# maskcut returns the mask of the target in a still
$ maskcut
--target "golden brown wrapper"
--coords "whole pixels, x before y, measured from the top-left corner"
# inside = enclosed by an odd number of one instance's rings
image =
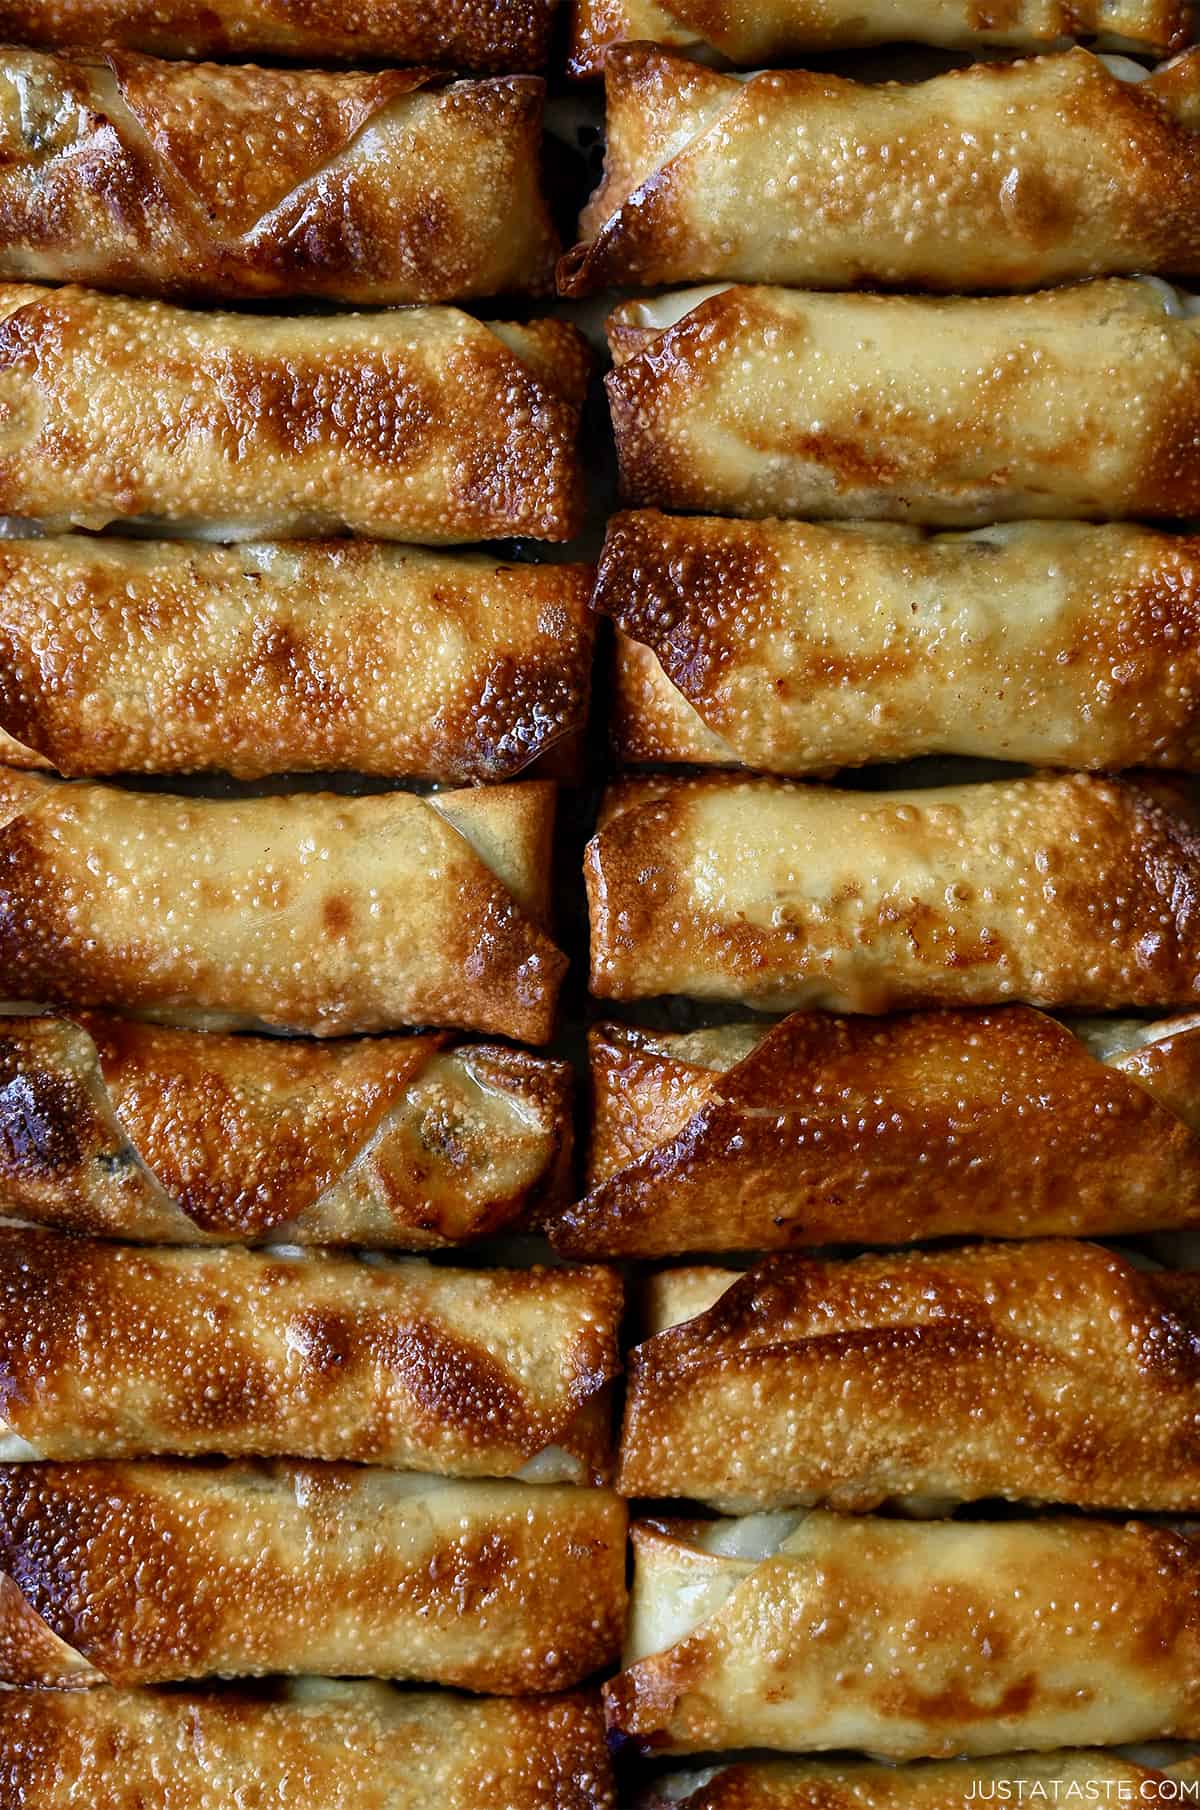
[[[589,566],[501,562],[491,557],[351,541],[245,544],[234,547],[81,537],[0,540],[0,752],[11,765],[50,766],[67,775],[221,770],[245,779],[306,770],[340,770],[453,784],[510,780],[534,763],[567,767],[587,719],[592,645]]]
[[[559,288],[572,296],[610,287],[643,287],[720,279],[837,289],[867,283],[953,292],[1027,289],[1085,277],[1152,271],[1200,275],[1200,229],[1189,197],[1200,179],[1200,54],[1194,50],[1147,77],[1138,65],[1115,67],[1084,49],[1015,62],[977,64],[917,82],[863,83],[805,70],[763,71],[746,78],[703,67],[682,55],[641,44],[610,49],[605,64],[607,139],[604,178],[582,214],[579,244],[559,262]]]
[[[607,380],[625,501],[632,505],[732,515],[896,520],[954,527],[1025,518],[1180,518],[1200,514],[1200,470],[1192,451],[1200,430],[1200,318],[1158,280],[1113,278],[1018,297],[954,298],[805,292],[769,287],[700,289],[618,306],[607,324],[617,368]]]
[[[799,1751],[857,1750],[892,1759],[935,1758],[1200,1736],[1200,1544],[1164,1525],[1057,1519],[992,1522],[910,1522],[814,1512],[806,1516],[763,1516],[740,1522],[645,1522],[633,1528],[635,1571],[625,1670],[605,1688],[610,1727],[648,1749],[682,1752],[744,1747]]]
[[[539,185],[543,83],[525,75],[452,83],[432,69],[342,73],[162,62],[125,53],[50,55],[8,48],[0,52],[0,274],[7,278],[84,282],[131,292],[198,296],[226,303],[241,298],[307,296],[364,304],[446,301],[520,291],[543,293],[550,286],[557,241]]]
[[[1200,997],[1200,842],[1194,805],[1181,783],[1066,775],[873,793],[721,775],[697,780],[632,780],[611,788],[585,863],[591,914],[591,989],[599,997],[628,999],[678,993],[779,1011],[808,1007],[875,1013],[920,1006],[1026,1002],[1090,1010],[1193,1005]]]
[[[598,1706],[589,1696],[465,1701],[448,1693],[405,1692],[386,1685],[304,1680],[277,1689],[188,1691],[5,1692],[0,1698],[0,1749],[5,1753],[14,1810],[65,1810],[88,1799],[108,1810],[213,1810],[273,1810],[282,1801],[292,1810],[500,1810],[613,1810],[612,1781]]]
[[[738,766],[792,776],[929,754],[951,754],[1109,771],[1140,765],[1194,770],[1200,762],[1200,539],[1136,526],[1027,522],[965,534],[931,535],[899,524],[835,525],[671,517],[648,511],[620,514],[609,523],[592,604],[618,626],[614,731],[618,753],[625,762]]]
[[[4,1226],[0,1230],[0,1375],[4,1380],[0,1459],[25,1461],[176,1456],[289,1457],[370,1463],[449,1476],[505,1478],[526,1470],[541,1481],[599,1481],[610,1469],[609,1385],[620,1370],[621,1279],[607,1267],[458,1270],[415,1259],[361,1259],[341,1254],[138,1248]]]
[[[571,1077],[568,1065],[505,1046],[464,1043],[444,1034],[326,1042],[200,1033],[97,1014],[72,1017],[0,1017],[0,1210],[23,1219],[82,1233],[153,1243],[267,1242],[421,1250],[456,1245],[526,1226],[568,1193],[571,1167]]]
[[[1200,1272],[1150,1274],[1099,1246],[1061,1240],[859,1258],[847,1263],[778,1256],[725,1276],[727,1286],[701,1315],[670,1324],[672,1280],[681,1277],[687,1315],[688,1271],[666,1273],[659,1302],[670,1317],[630,1353],[618,1486],[626,1497],[691,1497],[732,1515],[818,1504],[856,1513],[890,1503],[935,1506],[994,1497],[1094,1508],[1169,1513],[1200,1510]]]
[[[230,801],[146,793],[0,769],[0,990],[10,999],[128,1008],[149,1016],[210,1029],[267,1028],[328,1036],[417,1024],[450,1024],[540,1043],[549,1037],[566,960],[541,928],[548,902],[555,788],[545,782],[419,796],[403,792],[355,798],[320,793]]]
[[[122,46],[172,57],[262,54],[336,61],[381,59],[473,69],[526,70],[544,66],[555,0],[452,0],[433,9],[425,0],[302,0],[201,0],[53,0],[0,0],[0,38],[56,49],[63,45]]]
[[[1071,39],[1097,39],[1107,48],[1159,54],[1182,49],[1192,35],[1192,13],[1183,0],[1005,0],[1005,5],[980,5],[971,0],[849,0],[758,0],[752,7],[729,0],[574,0],[569,72],[577,76],[600,75],[611,45],[639,40],[671,45],[705,60],[750,67],[837,48],[855,48],[902,41],[965,49],[996,45],[1026,50],[1055,49]]]
[[[1031,1008],[1015,1005],[992,1011],[937,1011],[875,1019],[800,1012],[775,1025],[732,1025],[694,1033],[665,1034],[608,1022],[589,1035],[593,1117],[587,1192],[579,1202],[550,1213],[549,1232],[559,1249],[576,1256],[650,1256],[855,1243],[887,1245],[948,1236],[1118,1235],[1200,1223],[1200,1019],[1190,1015],[1147,1023],[1095,1021],[1071,1029]]]
[[[667,1780],[665,1795],[650,1797],[644,1810],[812,1810],[963,1810],[978,1802],[1127,1802],[1155,1806],[1187,1802],[1178,1786],[1187,1774],[1173,1765],[1152,1765],[1100,1749],[1008,1756],[998,1761],[919,1762],[902,1768],[862,1761],[831,1762],[792,1760],[735,1763]]]
[[[610,1491],[504,1481],[450,1481],[371,1468],[296,1464],[208,1466],[146,1463],[0,1466],[0,1677],[7,1683],[54,1687],[110,1683],[126,1685],[227,1676],[318,1674],[405,1679],[509,1696],[570,1688],[616,1656],[625,1614],[625,1508]]]
[[[199,312],[82,289],[0,284],[0,513],[37,520],[52,530],[133,522],[230,540],[342,533],[435,544],[520,536],[563,541],[576,532],[583,516],[583,482],[575,444],[590,356],[578,331],[558,320],[484,323],[455,308],[395,309],[377,313],[278,316]]]

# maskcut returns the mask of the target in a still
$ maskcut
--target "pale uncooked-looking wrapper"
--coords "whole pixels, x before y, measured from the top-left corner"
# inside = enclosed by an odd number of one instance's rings
[[[559,283],[566,294],[722,279],[836,289],[866,283],[949,292],[1020,290],[1091,276],[1160,271],[1179,277],[1200,274],[1200,231],[1190,197],[1200,177],[1200,54],[1192,51],[1150,75],[1130,61],[1108,62],[1084,50],[1010,63],[979,64],[917,82],[864,83],[806,70],[766,71],[746,77],[724,74],[647,44],[611,50],[606,62],[607,142],[604,178],[580,219],[580,244],[559,263]]]
[[[663,1033],[610,1022],[593,1028],[589,1040],[592,1122],[586,1192],[578,1202],[550,1211],[547,1226],[558,1249],[575,1256],[639,1257],[854,1244],[894,1245],[941,1237],[1115,1236],[1200,1223],[1200,1020],[1194,1014],[1155,1020],[1078,1019],[1070,1026],[1024,1005],[994,1010],[942,1010],[874,1018],[795,1013],[778,1024],[731,1024],[689,1033]]]
[[[585,862],[591,917],[591,987],[601,997],[627,999],[679,994],[782,1011],[805,1007],[876,1013],[919,1006],[992,1005],[1012,1000],[1087,1011],[1200,1003],[1200,840],[1194,803],[1179,781],[1103,779],[1073,773],[875,794],[762,779],[628,780],[611,788]]]
[[[1025,522],[960,534],[931,534],[898,523],[834,524],[679,517],[635,510],[609,521],[593,602],[618,628],[613,726],[618,753],[626,762],[748,767],[791,776],[938,753],[1110,771],[1142,765],[1195,769],[1200,761],[1200,538],[1133,525]]]
[[[615,1658],[625,1620],[626,1506],[608,1490],[502,1481],[453,1481],[368,1467],[290,1464],[186,1465],[148,1461],[138,1463],[0,1466],[0,1674],[5,1683],[45,1687],[172,1682],[213,1676],[316,1675],[393,1678],[513,1696],[569,1688]]]
[[[760,1747],[786,1751],[859,1750],[898,1760],[1200,1737],[1200,1542],[1163,1524],[1056,1519],[992,1522],[908,1521],[814,1513],[718,1522],[646,1522],[634,1526],[635,1574],[624,1670],[605,1689],[610,1726],[648,1750],[674,1752]]]
[[[425,1250],[520,1230],[569,1194],[571,1173],[571,1075],[566,1064],[507,1046],[472,1043],[445,1033],[326,1041],[196,1032],[102,1014],[0,1017],[0,1200],[7,1215],[69,1231],[155,1244],[274,1243]]]
[[[241,298],[307,296],[360,304],[439,302],[549,288],[557,241],[539,185],[543,83],[525,76],[455,83],[431,69],[346,73],[158,61],[124,53],[55,55],[0,49],[0,276],[85,283],[138,293],[196,296],[228,304]]]
[[[386,1685],[305,1679],[261,1690],[121,1691],[102,1686],[86,1692],[9,1691],[0,1695],[0,1742],[21,1810],[59,1810],[84,1795],[111,1810],[142,1810],[157,1799],[175,1810],[213,1810],[236,1803],[240,1810],[266,1810],[282,1801],[292,1810],[517,1810],[613,1810],[612,1782],[598,1705],[592,1697],[466,1700],[444,1693],[402,1691]]]
[[[450,306],[287,316],[204,312],[82,289],[0,284],[0,512],[59,529],[129,523],[231,540],[341,533],[435,544],[521,536],[565,541],[581,526],[584,497],[576,440],[590,357],[579,333],[561,319],[486,323]]]
[[[765,286],[696,289],[619,305],[607,322],[616,368],[607,380],[624,500],[632,505],[732,515],[897,520],[954,527],[1025,518],[1182,518],[1200,514],[1200,468],[1193,453],[1200,428],[1200,321],[1187,300],[1156,279],[1112,278],[1023,296],[955,297],[808,292]]]
[[[626,1497],[693,1499],[733,1515],[817,1505],[854,1513],[891,1504],[936,1515],[963,1502],[993,1498],[1117,1511],[1184,1514],[1200,1503],[1200,1272],[1146,1272],[1113,1251],[1064,1239],[862,1257],[848,1262],[775,1256],[747,1271],[669,1270],[654,1279],[650,1336],[630,1352],[618,1487]]]
[[[549,898],[554,789],[547,781],[420,796],[404,792],[353,798],[319,793],[232,800],[143,793],[0,768],[0,991],[11,1000],[119,1007],[202,1029],[269,1029],[325,1036],[444,1023],[539,1043],[549,1038],[566,959],[542,929]]]
[[[702,60],[752,66],[839,48],[857,48],[900,41],[970,50],[999,45],[1027,51],[1056,48],[1075,39],[1095,39],[1109,48],[1159,54],[1183,48],[1191,34],[1191,10],[1184,0],[1008,0],[1003,5],[980,5],[977,0],[800,0],[759,0],[752,6],[733,0],[574,0],[570,69],[574,75],[599,75],[611,45],[646,40],[676,47]],[[1,24],[11,8],[0,8]]]

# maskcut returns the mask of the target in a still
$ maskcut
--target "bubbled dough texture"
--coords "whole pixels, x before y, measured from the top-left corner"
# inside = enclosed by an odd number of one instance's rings
[[[330,1810],[353,1802],[356,1810],[476,1810],[487,1804],[507,1810],[611,1810],[612,1799],[601,1717],[595,1703],[582,1697],[463,1701],[438,1693],[406,1692],[387,1686],[305,1681],[261,1698],[217,1690],[170,1695],[100,1689],[87,1693],[9,1693],[0,1702],[0,1744],[22,1755],[23,1810],[90,1810],[100,1790],[107,1810],[141,1810],[152,1799],[164,1810],[266,1810],[272,1792],[292,1810]]]
[[[1195,1391],[1200,1378],[1200,1285],[1189,1279],[1148,1275],[1098,1246],[1048,1241],[942,1253],[860,1258],[851,1264],[774,1257],[736,1278],[703,1317],[662,1332],[632,1351],[618,1485],[625,1496],[699,1499],[731,1515],[818,1503],[857,1514],[897,1499],[976,1500],[993,1497],[1149,1512],[1187,1511],[1200,1496],[1200,1441],[1196,1436]]]
[[[57,1460],[172,1454],[278,1455],[374,1463],[453,1476],[508,1476],[551,1446],[561,1447],[558,1471],[575,1481],[604,1471],[607,1443],[594,1404],[619,1367],[617,1340],[622,1285],[609,1269],[458,1271],[413,1260],[378,1264],[324,1254],[291,1259],[246,1251],[143,1251],[87,1240],[64,1248],[55,1233],[0,1229],[0,1341],[8,1390],[3,1423],[36,1457]]]
[[[388,71],[370,75],[160,63],[117,53],[101,60],[8,50],[0,55],[0,273],[9,277],[80,281],[134,292],[206,296],[227,305],[241,297],[307,295],[370,304],[445,301],[547,287],[556,242],[538,185],[542,84],[528,76],[453,84],[429,71]]]
[[[30,42],[54,47],[64,44],[121,45],[170,57],[228,54],[245,58],[262,53],[323,59],[375,60],[405,63],[438,62],[475,69],[536,70],[545,63],[553,0],[454,0],[433,8],[424,0],[305,0],[301,11],[294,0],[172,0],[168,8],[159,0],[1,0],[0,35],[13,42]]]
[[[356,799],[317,794],[232,802],[130,793],[82,782],[66,784],[8,770],[3,786],[0,861],[8,901],[0,925],[0,982],[9,998],[118,1006],[213,1029],[264,1026],[326,1036],[432,1022],[497,1032],[533,1042],[547,1040],[566,959],[537,927],[543,912],[554,790],[543,783],[440,795],[433,802],[404,792]]]
[[[1200,845],[1182,802],[1132,782],[1067,775],[873,794],[750,780],[632,781],[614,788],[586,861],[592,916],[592,990],[603,997],[632,998],[678,993],[781,1010],[809,1007],[877,1013],[919,1005],[996,1004],[1015,997],[1046,1006],[1098,1009],[1190,1003],[1200,996]]]
[[[1099,1236],[1194,1224],[1200,1216],[1200,1145],[1196,1140],[1200,1033],[1189,1019],[1168,1022],[1159,1041],[1110,1060],[1099,1061],[1066,1027],[1029,1007],[1010,1006],[998,1011],[941,1011],[874,1019],[798,1013],[776,1026],[730,1026],[693,1036],[659,1036],[612,1024],[596,1028],[589,1039],[594,1113],[587,1194],[549,1217],[555,1245],[569,1254],[646,1256],[855,1242],[889,1244],[949,1235],[1008,1237],[1054,1233]]]
[[[32,518],[55,530],[145,519],[230,539],[351,531],[365,537],[438,543],[524,535],[568,539],[579,524],[584,492],[574,443],[588,360],[581,338],[561,320],[489,326],[452,307],[286,318],[196,312],[74,289],[0,286],[0,513]]]
[[[408,1477],[379,1469],[291,1464],[196,1468],[149,1461],[133,1465],[0,1466],[0,1552],[36,1615],[110,1682],[126,1685],[226,1675],[304,1674],[391,1677],[504,1695],[567,1689],[615,1657],[624,1623],[625,1508],[608,1490]],[[6,1597],[0,1603],[0,1670],[9,1683],[56,1683],[45,1652]]]
[[[1200,423],[1200,320],[1169,316],[1157,291],[1138,281],[1114,279],[1021,297],[935,299],[734,287],[710,295],[666,331],[648,324],[654,304],[623,303],[608,320],[617,369],[607,380],[626,503],[728,515],[897,519],[952,527],[1031,517],[1183,517],[1200,512],[1200,471],[1193,454]]]
[[[0,723],[7,734],[3,757],[16,766],[45,762],[68,775],[214,769],[246,779],[307,770],[342,770],[455,784],[509,779],[584,724],[592,640],[587,603],[591,569],[580,565],[512,565],[481,555],[451,555],[353,542],[270,544],[226,548],[133,542],[81,544],[65,539],[0,541]]]
[[[1200,763],[1200,541],[1128,525],[1022,524],[981,534],[929,536],[896,523],[850,528],[807,523],[740,523],[631,512],[611,523],[598,581],[597,606],[619,625],[616,726],[626,761],[745,765],[786,776],[943,753],[1107,770],[1150,765],[1193,767]]]
[[[693,49],[707,45],[741,66],[802,59],[805,52],[837,46],[850,48],[892,42],[897,38],[968,49],[987,43],[1031,50],[1053,47],[1072,36],[1097,36],[1161,54],[1184,46],[1189,34],[1188,11],[1182,0],[1085,0],[1067,5],[1058,0],[1003,0],[998,4],[967,0],[908,0],[900,9],[890,0],[759,0],[752,6],[732,0],[583,0],[573,9],[572,70],[599,75],[610,42],[651,41]]]
[[[630,1653],[649,1652],[606,1687],[610,1718],[618,1729],[672,1751],[765,1746],[863,1750],[896,1760],[1200,1735],[1200,1564],[1193,1543],[1163,1527],[1058,1521],[998,1524],[847,1519],[817,1511],[804,1518],[775,1555],[762,1560],[712,1558],[691,1546],[686,1522],[636,1528]],[[663,1616],[678,1614],[681,1587],[691,1581],[693,1606],[707,1602],[715,1612],[657,1651]]]
[[[605,67],[609,125],[606,176],[580,221],[583,246],[564,261],[574,287],[649,286],[730,277],[742,281],[844,288],[868,281],[951,292],[1035,288],[1081,277],[1162,270],[1181,276],[1200,270],[1200,232],[1188,199],[1200,175],[1200,137],[1192,127],[1200,75],[1200,52],[1141,83],[1123,81],[1086,50],[1005,65],[977,65],[915,83],[862,84],[806,71],[764,72],[745,80],[698,68],[687,59],[638,46],[611,52]]]

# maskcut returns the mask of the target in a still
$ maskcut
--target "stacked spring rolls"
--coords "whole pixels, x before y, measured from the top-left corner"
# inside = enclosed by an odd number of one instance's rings
[[[649,1803],[744,1810],[1122,1795],[1168,1803],[1196,1789],[1187,1743],[1200,1739],[1200,1327],[1196,1271],[1156,1260],[1153,1238],[1193,1227],[1199,962],[1197,772],[1196,303],[1184,287],[1197,268],[1198,62],[1185,15],[1165,9],[617,5],[577,6],[571,67],[605,79],[605,168],[558,274],[564,294],[629,291],[608,316],[610,402],[625,509],[609,523],[592,606],[611,626],[613,783],[586,855],[592,995],[623,1015],[591,1028],[592,1123],[585,1193],[548,1222],[564,1255],[672,1260],[644,1280],[628,1372],[617,1487],[636,1503],[633,1594],[622,1672],[604,1688],[610,1731],[642,1756],[695,1755],[687,1770],[655,1768]],[[762,67],[905,38],[976,55],[943,61]]]
[[[622,1282],[612,1268],[518,1263],[541,1216],[572,1196],[571,1073],[548,1053],[563,973],[552,886],[556,782],[576,776],[591,684],[590,568],[530,558],[528,543],[571,540],[584,516],[577,434],[591,355],[575,329],[541,311],[559,247],[540,173],[549,4],[306,5],[6,7],[0,55],[0,511],[8,520],[0,600],[0,868],[0,1138],[4,1151],[0,1357],[8,1414],[0,1438],[0,1789],[24,1806],[288,1804],[302,1810],[613,1810],[596,1676],[617,1658],[626,1620],[626,1505],[610,1486]]]

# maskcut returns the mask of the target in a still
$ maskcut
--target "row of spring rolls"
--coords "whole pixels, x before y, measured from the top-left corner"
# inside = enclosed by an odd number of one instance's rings
[[[596,576],[583,564],[512,564],[489,556],[354,542],[251,543],[232,547],[66,536],[0,541],[0,753],[10,765],[49,768],[68,776],[220,770],[242,778],[336,770],[449,784],[510,780],[527,771],[571,777],[587,714],[595,618],[617,627],[612,723],[616,752],[624,763],[741,766],[790,777],[929,754],[967,755],[1085,769],[1200,767],[1200,538],[1131,524],[1016,523],[968,533],[932,534],[900,524],[761,522],[667,516],[647,509],[611,520]]]
[[[670,1034],[609,1023],[591,1032],[591,1132],[585,1194],[572,1202],[570,1092],[565,1065],[522,1051],[437,1035],[314,1043],[190,1031],[98,1014],[0,1018],[0,1203],[11,1218],[80,1234],[162,1245],[272,1244],[364,1246],[417,1253],[540,1228],[566,1257],[592,1259],[903,1242],[948,1237],[1112,1236],[1200,1226],[1200,1022],[1195,1018],[1058,1020],[1025,1006],[973,1012],[946,1009],[877,1019],[813,1013]]]
[[[300,13],[290,0],[178,0],[167,9],[150,0],[5,0],[0,7],[0,39],[54,47],[61,44],[115,45],[173,56],[248,54],[396,60],[516,70],[540,68],[545,62],[554,0],[490,0],[486,6],[462,0],[433,12],[419,0],[359,0],[351,16],[338,0],[308,0]],[[632,39],[655,40],[739,64],[775,60],[798,52],[903,41],[965,47],[993,45],[1030,49],[1093,37],[1113,47],[1155,54],[1181,48],[1192,33],[1186,0],[1006,0],[1006,5],[980,6],[967,0],[824,0],[770,0],[749,10],[724,0],[578,0],[573,7],[572,73],[589,74],[600,68],[608,44]]]
[[[515,1810],[614,1810],[611,1775],[597,1705],[586,1697],[473,1703],[376,1685],[301,1680],[266,1691],[94,1691],[87,1693],[12,1692],[0,1700],[0,1747],[16,1757],[11,1775],[21,1810],[65,1810],[84,1790],[113,1810],[140,1810],[170,1779],[170,1810],[215,1810],[236,1800],[241,1810],[268,1810],[283,1797],[292,1810]],[[941,1810],[960,1810],[975,1801],[1135,1802],[1155,1809],[1195,1799],[1196,1762],[1166,1754],[1139,1758],[1095,1750],[905,1767],[798,1760],[708,1766],[657,1776],[643,1810]],[[122,1757],[119,1777],[110,1766],[114,1751]]]
[[[835,289],[870,283],[953,291],[1027,289],[1081,277],[1155,271],[1186,277],[1198,269],[1200,238],[1190,197],[1200,171],[1200,53],[1192,51],[1151,73],[1129,59],[1097,57],[1082,49],[1023,62],[979,64],[915,83],[864,84],[801,70],[730,76],[646,44],[610,52],[606,62],[607,144],[604,178],[581,219],[582,242],[559,266],[560,288],[573,295],[611,286],[640,287],[721,279]]]
[[[1200,477],[1191,451],[1200,418],[1200,321],[1175,292],[1151,280],[1107,279],[1018,297],[936,298],[731,287],[621,304],[608,321],[617,370],[607,379],[625,496],[633,504],[734,515],[897,520],[954,527],[1031,517],[1180,518],[1200,513]],[[588,361],[581,336],[563,321],[485,324],[451,308],[284,318],[195,313],[88,290],[0,286],[0,511],[55,529],[135,524],[218,538],[313,535],[350,529],[362,536],[432,543],[521,535],[566,540],[579,527],[583,485],[574,444]]]
[[[1200,175],[1200,51],[1155,70],[1079,50],[1013,65],[982,64],[915,84],[866,85],[801,71],[734,77],[642,44],[607,57],[608,134],[604,181],[582,216],[583,241],[558,267],[563,293],[723,278],[835,288],[867,281],[950,290],[1029,288],[1073,278],[1141,271],[1200,275],[1200,244],[1188,199]],[[453,83],[430,67],[359,74],[164,63],[125,52],[58,54],[0,50],[0,277],[93,283],[101,287],[219,299],[309,295],[360,303],[443,301],[550,287],[557,244],[539,184],[542,84],[530,76]]]
[[[873,1255],[847,1260],[771,1256],[747,1272],[704,1266],[665,1270],[650,1281],[646,1339],[631,1352],[617,1486],[626,1498],[684,1498],[733,1515],[819,1506],[855,1513],[887,1506],[925,1515],[988,1499],[1164,1514],[1200,1509],[1200,1273],[1143,1269],[1104,1247],[1064,1239]],[[0,1230],[0,1364],[5,1380],[0,1463],[32,1466],[161,1457],[292,1458],[548,1486],[608,1479],[610,1387],[620,1368],[621,1282],[610,1268],[466,1271],[413,1260],[252,1251],[148,1250],[9,1226]]]
[[[1181,780],[1065,774],[877,793],[723,774],[703,779],[633,778],[611,790],[586,858],[593,993],[625,1001],[676,993],[781,1012],[813,1006],[851,1012],[1014,1003],[1090,1011],[1191,1007],[1200,1002],[1200,850],[1194,804]],[[356,798],[320,793],[228,800],[146,793],[0,768],[0,994],[12,1000],[120,1009],[193,1028],[288,1031],[330,1036],[424,1024],[453,1025],[540,1043],[549,1037],[566,960],[546,933],[554,788],[544,782],[418,796],[404,791]]]

